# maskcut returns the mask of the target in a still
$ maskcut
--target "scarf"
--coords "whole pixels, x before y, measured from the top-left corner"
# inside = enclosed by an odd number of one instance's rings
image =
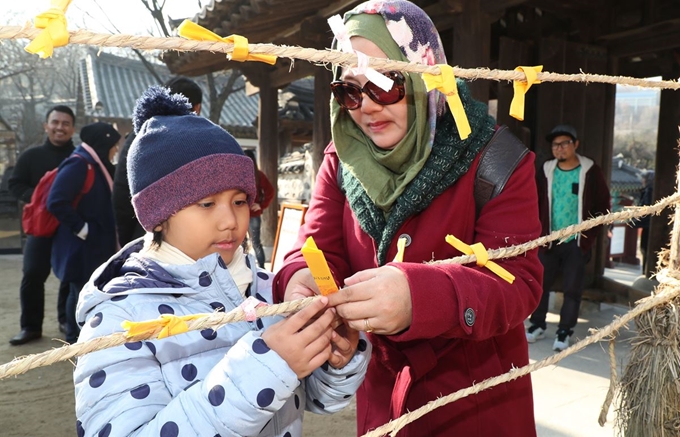
[[[458,80],[458,90],[472,129],[471,135],[465,140],[460,139],[454,120],[450,112],[446,111],[437,123],[432,151],[420,172],[405,188],[392,207],[391,212],[387,218],[369,196],[358,179],[342,163],[342,189],[346,194],[348,202],[362,229],[375,241],[378,248],[377,257],[379,265],[385,265],[387,251],[398,230],[407,218],[424,210],[435,198],[452,185],[469,170],[472,163],[479,152],[493,136],[495,129],[495,120],[488,113],[487,105],[472,99],[465,82]]]
[[[174,246],[164,241],[160,246],[152,246],[153,238],[153,233],[146,233],[144,237],[144,244],[142,249],[140,255],[157,262],[174,265],[188,265],[193,264],[197,262]],[[243,248],[239,246],[235,252],[231,262],[227,265],[227,269],[238,288],[245,300],[245,293],[248,287],[253,282],[253,273],[247,265]]]

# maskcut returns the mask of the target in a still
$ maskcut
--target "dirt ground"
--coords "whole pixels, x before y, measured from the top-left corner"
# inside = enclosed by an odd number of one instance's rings
[[[75,428],[74,399],[72,377],[72,364],[68,362],[61,362],[50,366],[34,369],[24,374],[0,380],[0,437],[65,437],[76,436]],[[20,304],[18,295],[22,263],[20,255],[0,255],[0,365],[7,363],[16,357],[39,353],[63,345],[60,341],[63,337],[59,332],[56,317],[56,301],[58,280],[51,275],[46,284],[46,308],[42,339],[22,346],[10,346],[8,340],[19,331]],[[355,407],[353,402],[349,407],[339,413],[329,416],[322,416],[306,413],[304,423],[304,437],[355,436]]]

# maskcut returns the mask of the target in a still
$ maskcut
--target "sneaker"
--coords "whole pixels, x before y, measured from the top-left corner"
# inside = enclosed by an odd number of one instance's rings
[[[537,339],[538,340],[544,338],[545,329],[540,327],[536,325],[532,325],[527,329],[526,334],[526,338],[528,343],[535,343]]]
[[[553,350],[559,352],[569,347],[569,342],[572,331],[558,330],[553,346]]]

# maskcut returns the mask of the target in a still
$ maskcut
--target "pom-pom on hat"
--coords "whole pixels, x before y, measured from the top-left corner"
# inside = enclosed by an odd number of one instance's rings
[[[127,161],[128,179],[135,213],[142,227],[149,232],[180,210],[208,196],[230,189],[239,189],[247,194],[249,205],[253,202],[256,193],[253,162],[245,156],[239,144],[227,131],[204,118],[194,114],[187,99],[179,94],[171,95],[168,89],[158,86],[152,86],[137,100],[133,115],[133,125],[137,135],[130,148]]]

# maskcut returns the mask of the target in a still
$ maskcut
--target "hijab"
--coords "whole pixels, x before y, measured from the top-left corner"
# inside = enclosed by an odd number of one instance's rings
[[[437,117],[444,112],[445,98],[437,91],[428,92],[420,74],[404,73],[409,127],[405,136],[392,150],[378,148],[352,120],[349,114],[331,99],[331,128],[334,144],[339,158],[348,171],[357,178],[371,200],[387,214],[398,197],[422,169],[429,156],[433,142]],[[371,41],[386,54],[389,59],[430,65],[446,62],[439,35],[430,19],[420,8],[407,1],[367,2],[346,13],[344,19],[348,37],[361,36]]]

